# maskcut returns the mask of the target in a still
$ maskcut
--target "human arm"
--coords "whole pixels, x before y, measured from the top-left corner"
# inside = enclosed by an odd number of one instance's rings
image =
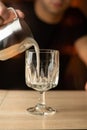
[[[84,36],[78,39],[75,43],[75,48],[77,52],[77,53],[80,58],[85,64],[87,67],[87,35]]]
[[[75,47],[78,55],[85,65],[87,69],[87,35],[84,36],[78,39],[75,43]],[[87,92],[87,81],[85,84],[85,89]]]

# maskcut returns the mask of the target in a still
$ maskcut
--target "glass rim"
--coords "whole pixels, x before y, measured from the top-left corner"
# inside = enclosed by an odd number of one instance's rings
[[[55,49],[39,49],[40,53],[47,52],[47,53],[52,52],[58,52],[59,54],[59,50]],[[27,49],[26,52],[28,51],[33,52],[35,52],[36,54],[35,49]]]

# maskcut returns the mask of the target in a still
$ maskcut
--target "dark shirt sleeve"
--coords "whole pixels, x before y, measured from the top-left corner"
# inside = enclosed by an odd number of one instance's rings
[[[66,12],[64,16],[63,21],[62,23],[64,28],[67,28],[66,30],[68,30],[66,31],[70,33],[68,33],[69,39],[71,39],[71,42],[73,45],[74,41],[75,41],[79,38],[85,35],[87,35],[87,17],[83,14],[81,10],[77,8],[69,8]]]

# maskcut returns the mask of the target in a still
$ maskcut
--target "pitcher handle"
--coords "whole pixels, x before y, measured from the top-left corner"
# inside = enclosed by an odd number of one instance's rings
[[[8,7],[8,10],[11,12],[13,12],[15,17],[12,19],[15,20],[19,17],[18,16],[14,8],[12,7]]]
[[[14,8],[12,7],[7,8],[9,11],[9,18],[6,18],[8,19],[4,21],[2,26],[7,24],[17,19],[18,17],[18,16]]]

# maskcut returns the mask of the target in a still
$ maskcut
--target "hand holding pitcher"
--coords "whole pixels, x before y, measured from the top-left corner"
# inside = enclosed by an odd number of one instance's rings
[[[2,26],[0,26],[0,60],[6,60],[15,56],[23,52],[27,49],[30,48],[30,47],[36,45],[34,46],[38,46],[36,42],[33,37],[32,33],[30,29],[23,19],[19,18],[15,10],[11,7],[7,9],[10,14],[10,17],[6,20],[8,21],[4,21]]]

